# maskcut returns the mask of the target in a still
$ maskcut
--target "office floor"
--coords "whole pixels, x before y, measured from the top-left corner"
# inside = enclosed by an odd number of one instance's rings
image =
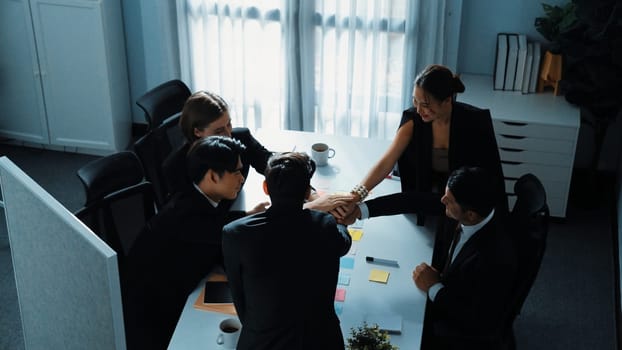
[[[551,223],[547,250],[536,282],[515,325],[518,349],[617,349],[616,339],[614,289],[614,266],[611,227],[611,203],[606,198],[589,208],[581,204],[583,198],[576,198],[571,203],[566,221]],[[71,211],[79,209],[84,201],[83,189],[75,174],[76,169],[97,157],[0,145],[0,156],[6,155]],[[0,307],[0,350],[24,350],[17,298],[3,211],[0,209]]]

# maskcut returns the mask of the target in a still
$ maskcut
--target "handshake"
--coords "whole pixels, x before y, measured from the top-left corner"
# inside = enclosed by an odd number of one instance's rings
[[[305,209],[312,209],[327,212],[334,216],[336,220],[339,224],[350,225],[360,218],[361,214],[359,206],[357,205],[361,200],[361,195],[356,192],[351,193],[337,192],[338,193],[324,194],[320,195],[315,193],[310,196],[309,200],[305,205]]]

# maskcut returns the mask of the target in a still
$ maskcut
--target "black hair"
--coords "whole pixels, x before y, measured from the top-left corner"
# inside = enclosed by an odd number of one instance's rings
[[[296,152],[286,152],[284,153],[277,153],[270,157],[265,172],[265,177],[269,194],[273,202],[283,201],[294,202],[303,202],[310,185],[310,180],[314,173],[316,168],[315,163],[306,153]]]
[[[479,216],[485,217],[490,214],[496,203],[496,199],[493,181],[489,174],[482,168],[476,167],[462,167],[453,171],[450,175],[447,182],[447,186],[455,198],[456,202],[461,206],[463,211],[470,210],[475,211]]]
[[[440,102],[451,96],[453,101],[455,99],[455,95],[465,91],[465,87],[459,77],[453,74],[451,70],[443,65],[434,64],[432,65],[428,65],[424,70],[419,73],[415,79],[415,85],[422,88],[425,92],[433,97]]]
[[[206,172],[210,169],[214,171],[222,177],[225,171],[232,172],[236,171],[239,158],[246,148],[240,141],[224,136],[210,136],[196,140],[192,145],[187,156],[187,170],[190,178],[196,185],[202,180]]]

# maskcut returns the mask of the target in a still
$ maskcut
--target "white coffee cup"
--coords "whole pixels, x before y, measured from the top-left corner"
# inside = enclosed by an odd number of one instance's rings
[[[314,143],[311,148],[311,155],[317,166],[326,166],[328,163],[328,159],[335,157],[335,150],[324,143]]]
[[[216,343],[226,349],[236,349],[238,341],[242,326],[239,320],[234,318],[228,318],[219,323],[219,330],[220,332],[216,340]]]

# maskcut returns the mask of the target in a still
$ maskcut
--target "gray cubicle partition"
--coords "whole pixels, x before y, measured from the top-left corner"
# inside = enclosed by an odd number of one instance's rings
[[[618,315],[622,316],[622,248],[622,152],[620,152],[619,155],[616,184],[616,204],[617,212],[616,210],[617,220],[618,248],[618,276],[617,280],[619,284],[619,292],[618,296],[620,298],[618,306],[621,308],[617,310]],[[618,326],[618,331],[622,333],[622,329]]]
[[[126,349],[125,341],[120,288],[116,253],[87,228],[56,200],[6,157],[0,157],[0,181],[3,197],[23,328],[25,349]]]

